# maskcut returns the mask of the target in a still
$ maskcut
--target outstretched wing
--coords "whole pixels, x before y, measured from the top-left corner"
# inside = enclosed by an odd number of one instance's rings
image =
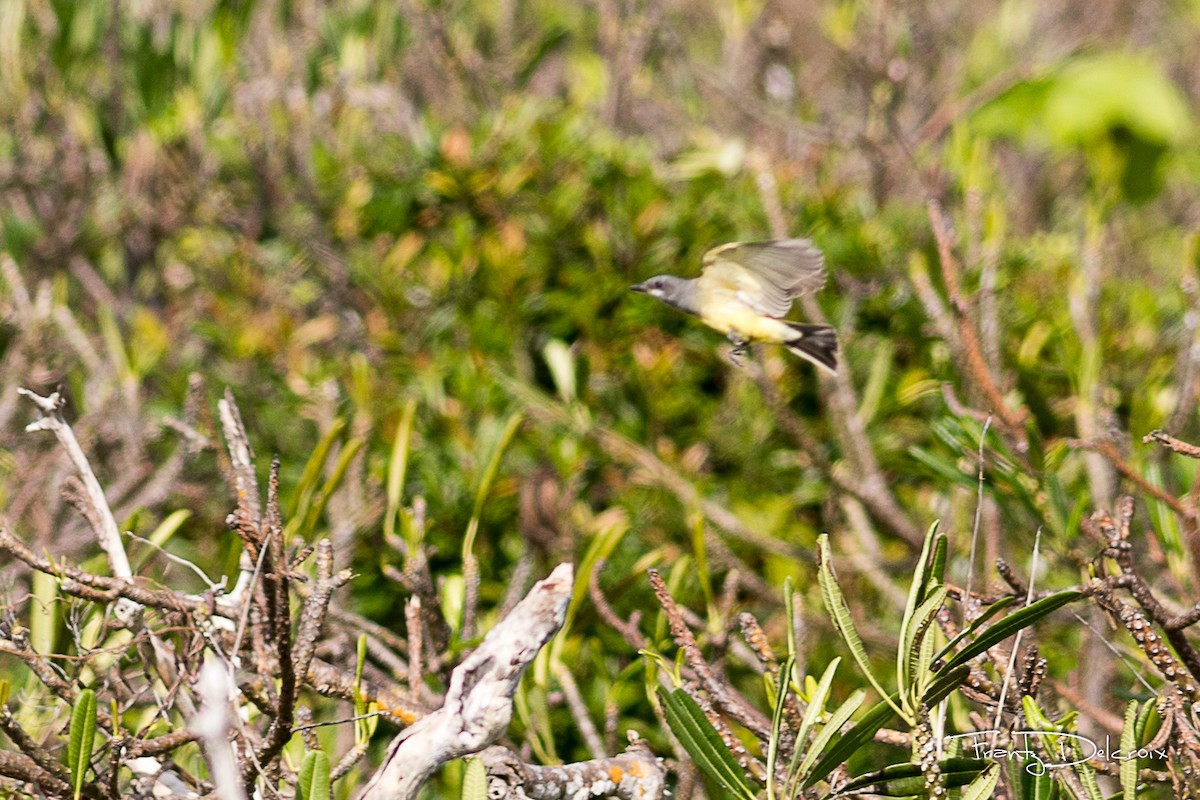
[[[825,281],[824,258],[820,249],[807,239],[787,239],[761,242],[731,243],[710,250],[704,257],[704,265],[700,278],[701,288],[735,295],[738,300],[758,312],[773,317],[782,317],[787,313],[794,298],[821,288]]]

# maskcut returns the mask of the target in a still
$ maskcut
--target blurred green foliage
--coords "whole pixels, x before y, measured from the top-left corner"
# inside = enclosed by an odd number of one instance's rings
[[[710,637],[731,626],[731,609],[712,599],[734,563],[776,588],[791,575],[806,609],[805,660],[819,666],[838,654],[820,607],[811,557],[819,533],[830,532],[835,554],[903,577],[915,558],[914,547],[835,479],[864,474],[843,428],[856,420],[891,494],[919,531],[937,517],[951,535],[949,582],[965,579],[983,421],[958,405],[993,413],[952,336],[955,316],[924,202],[938,194],[952,217],[963,297],[1007,405],[1029,410],[1025,424],[986,439],[984,554],[1026,564],[1035,529],[1044,528],[1045,589],[1078,583],[1091,555],[1079,519],[1112,502],[1121,476],[1074,439],[1101,440],[1172,498],[1192,487],[1195,466],[1140,443],[1153,427],[1196,438],[1197,264],[1197,79],[1194,3],[1088,12],[1079,4],[1012,0],[946,9],[876,2],[638,4],[210,0],[204,3],[14,0],[0,15],[0,247],[32,288],[41,281],[98,347],[90,364],[48,328],[39,342],[19,335],[16,286],[5,279],[4,385],[66,386],[77,415],[137,412],[152,456],[171,450],[156,421],[186,405],[189,374],[204,376],[209,408],[226,384],[234,390],[261,462],[280,454],[285,502],[321,484],[302,480],[306,462],[333,429],[322,480],[353,443],[363,443],[343,480],[358,491],[304,527],[306,537],[335,532],[339,559],[359,571],[348,606],[398,630],[403,607],[381,567],[401,560],[384,542],[382,511],[389,457],[406,405],[416,402],[401,505],[425,498],[435,575],[460,576],[463,538],[473,525],[485,630],[519,562],[532,558],[534,575],[604,539],[608,563],[599,581],[621,615],[652,606],[642,571],[660,565],[681,602],[707,611]],[[731,367],[716,336],[682,315],[627,293],[629,284],[658,272],[694,273],[706,248],[731,239],[767,238],[778,223],[824,248],[833,277],[816,302],[842,333],[844,366],[858,407],[842,408],[810,368],[773,351],[759,357],[784,413],[765,399],[753,372]],[[621,731],[633,724],[656,738],[637,655],[580,594],[567,640],[555,646],[597,719],[611,703]],[[171,541],[183,554],[232,568],[236,558],[212,456],[201,457],[184,476],[192,489],[130,518],[144,536],[181,505],[195,512]],[[586,755],[563,707],[549,703],[555,664],[529,679],[516,730],[564,759]],[[896,638],[901,611],[878,581],[841,571],[867,638]],[[1139,511],[1174,585],[1194,588],[1179,522],[1160,498]],[[751,531],[786,545],[772,551],[721,534],[718,552],[697,551],[698,497],[727,508]],[[742,589],[737,600],[780,634],[779,594]],[[1084,634],[1076,625],[1048,655],[1057,676],[1074,674]],[[513,415],[525,414],[491,481],[484,473]],[[696,493],[671,490],[638,458],[658,459]],[[9,413],[4,458],[31,446]],[[21,494],[17,471],[7,468],[0,507]],[[799,420],[811,434],[799,447],[787,420]],[[124,389],[97,394],[106,374]],[[650,638],[671,649],[661,623]]]

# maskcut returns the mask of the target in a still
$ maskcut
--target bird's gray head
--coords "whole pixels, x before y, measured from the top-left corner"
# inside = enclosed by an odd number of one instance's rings
[[[670,275],[660,275],[651,278],[642,283],[631,286],[631,290],[646,293],[671,306],[692,314],[697,314],[695,281]]]

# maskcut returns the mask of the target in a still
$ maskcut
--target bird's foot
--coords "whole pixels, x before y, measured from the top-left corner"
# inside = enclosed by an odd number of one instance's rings
[[[729,352],[728,357],[731,363],[739,368],[744,365],[744,357],[749,350],[749,342],[739,337],[729,336],[729,340],[733,346]]]

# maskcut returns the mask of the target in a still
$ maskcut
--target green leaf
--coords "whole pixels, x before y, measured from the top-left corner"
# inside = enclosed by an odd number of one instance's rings
[[[865,690],[857,689],[849,696],[844,704],[831,714],[829,719],[818,734],[814,737],[811,747],[806,751],[803,759],[795,770],[796,775],[799,779],[803,779],[808,775],[814,764],[833,738],[845,723],[860,707],[866,695]]]
[[[795,664],[795,657],[789,654],[781,668],[778,674],[777,686],[767,757],[767,783],[766,787],[768,800],[775,800],[775,769],[778,756],[778,748],[781,736],[787,694],[790,689],[791,674]]]
[[[1157,703],[1148,702],[1142,705],[1135,728],[1135,742],[1139,745],[1144,742],[1152,740],[1161,726],[1162,720],[1157,708]]]
[[[396,519],[400,511],[407,468],[412,427],[417,405],[415,398],[410,400],[405,406],[397,428],[388,465],[386,498],[387,496],[387,508],[384,518],[385,541],[391,542],[395,532]]]
[[[862,775],[853,779],[839,790],[839,794],[857,793],[893,797],[907,797],[925,793],[925,776],[919,763],[904,762]],[[963,757],[952,757],[941,761],[940,766],[944,787],[956,788],[969,785],[991,766],[998,766],[997,762]]]
[[[1095,768],[1087,761],[1083,759],[1083,752],[1077,740],[1073,740],[1076,757],[1079,761],[1075,766],[1075,770],[1086,793],[1087,800],[1105,800],[1097,780]]]
[[[462,800],[488,800],[488,780],[485,766],[481,758],[471,758],[467,760],[463,775],[461,796]]]
[[[841,591],[830,558],[828,534],[822,534],[818,540],[818,579],[824,603],[836,628],[848,647],[856,663],[880,696],[890,705],[895,713],[903,717],[904,712],[889,696],[871,670],[865,648],[853,622],[852,616]]]
[[[29,605],[30,644],[36,653],[54,653],[56,634],[58,630],[59,614],[58,594],[59,578],[55,575],[34,570],[32,574],[32,590],[35,601]]]
[[[305,541],[311,540],[313,532],[319,519],[330,499],[341,483],[347,470],[354,458],[365,443],[365,438],[356,438],[349,441],[342,450],[332,472],[327,480],[323,483],[320,491],[316,499],[311,505],[306,516],[303,531],[303,537]]]
[[[810,693],[802,720],[800,729],[797,734],[795,744],[798,753],[803,749],[809,735],[823,711],[836,670],[841,661],[841,657],[836,657],[828,665],[814,691]]]
[[[965,487],[971,487],[976,485],[976,479],[955,466],[927,450],[917,446],[913,446],[908,449],[909,456],[919,463],[927,467],[935,476],[948,484],[958,484]]]
[[[1123,726],[1120,739],[1120,746],[1126,756],[1125,760],[1120,762],[1119,774],[1124,800],[1136,800],[1138,776],[1138,760],[1136,756],[1128,757],[1139,748],[1136,733],[1139,705],[1137,700],[1130,700],[1125,712]]]
[[[756,789],[745,776],[743,770],[695,701],[682,689],[675,689],[669,692],[659,686],[658,694],[661,699],[668,723],[672,731],[700,768],[728,795],[754,800],[756,796]]]
[[[998,643],[1012,636],[1068,603],[1080,598],[1083,594],[1076,590],[1067,590],[1046,597],[1007,616],[984,631],[978,637],[948,660],[941,673],[963,664]]]
[[[160,547],[166,543],[192,515],[192,511],[185,509],[178,509],[166,517],[155,529],[148,538],[151,543]]]
[[[1015,603],[1017,599],[1014,595],[1005,595],[991,605],[978,617],[946,644],[935,656],[935,660],[943,658],[954,649],[957,645],[976,631],[1000,611]]]
[[[288,510],[288,520],[297,522],[307,515],[312,496],[331,448],[338,437],[346,426],[345,419],[338,418],[331,424],[329,429],[315,447],[306,463],[303,473],[294,490]]]
[[[524,420],[524,415],[518,412],[509,417],[497,441],[486,466],[477,489],[473,510],[473,517],[478,518],[482,510],[500,467],[503,456]]]
[[[1017,796],[1025,800],[1053,800],[1059,796],[1059,783],[1053,779],[1048,771],[1033,775],[1027,767],[1029,762],[1022,760],[1010,760],[1009,779],[1011,785],[1021,787]]]
[[[354,688],[356,698],[360,693],[361,681],[367,653],[367,639],[366,634],[360,634],[356,643],[356,662]]]
[[[806,789],[826,777],[838,766],[843,763],[860,748],[873,740],[874,734],[897,714],[895,701],[898,695],[894,695],[874,705],[852,728],[834,742],[830,746],[820,758],[803,784],[802,788]]]
[[[475,538],[477,534],[481,516],[485,502],[498,472],[504,454],[524,420],[524,415],[519,412],[513,414],[507,421],[492,452],[477,489],[472,513],[464,539],[462,551],[464,562],[473,552]]]
[[[84,689],[78,694],[73,710],[69,729],[68,752],[68,762],[74,799],[79,800],[86,771],[91,759],[96,729],[96,695],[92,689]]]
[[[331,769],[328,757],[324,752],[317,750],[306,752],[299,772],[297,786],[297,793],[300,800],[330,800],[330,781]]]
[[[940,672],[927,689],[922,698],[925,704],[932,706],[936,704],[946,697],[966,680],[970,673],[970,665],[961,665],[951,670]]]
[[[939,534],[935,539],[933,553],[928,572],[928,585],[942,585],[944,581],[948,552],[948,537],[944,534]]]
[[[917,685],[932,662],[932,646],[927,646],[930,625],[945,601],[947,591],[944,586],[939,586],[924,600],[902,628],[899,650],[903,660],[900,665],[900,692],[902,701],[910,711],[915,709],[917,703],[910,703],[909,688]]]
[[[906,639],[905,631],[910,626],[914,613],[925,597],[930,587],[928,566],[936,534],[936,530],[939,523],[935,521],[928,529],[923,542],[922,550],[914,570],[914,576],[911,582],[901,623],[901,635],[900,640],[902,644]],[[897,661],[898,673],[902,672],[903,661],[907,656],[907,648],[902,646],[898,648]]]
[[[970,783],[964,787],[960,796],[960,800],[982,800],[992,797],[999,778],[1000,770],[1000,762],[992,762],[976,777]]]
[[[795,609],[794,586],[792,576],[787,576],[784,582],[784,601],[788,655],[795,656],[798,650],[798,646],[795,627]],[[835,666],[841,659],[836,657],[830,666]]]

